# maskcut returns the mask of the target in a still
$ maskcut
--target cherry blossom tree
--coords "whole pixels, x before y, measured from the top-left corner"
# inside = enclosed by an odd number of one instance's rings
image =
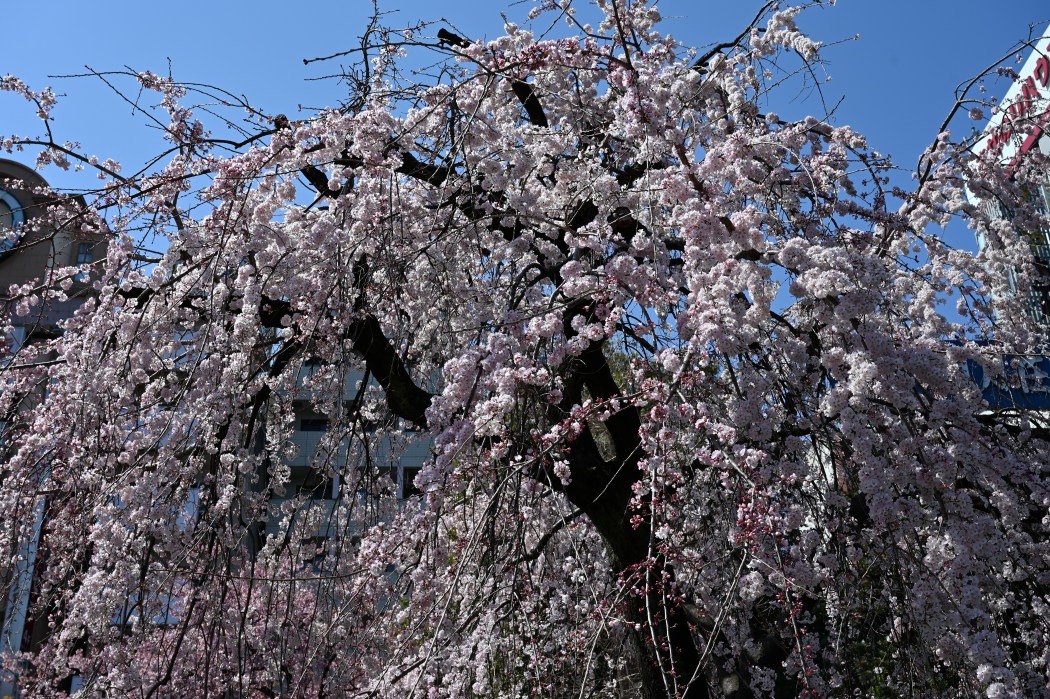
[[[1024,182],[1046,176],[1039,162],[1009,178],[942,132],[924,156],[911,192],[889,188],[890,163],[849,127],[764,112],[786,72],[819,60],[819,46],[796,29],[797,8],[770,3],[741,34],[702,53],[682,46],[661,31],[656,7],[640,0],[597,0],[598,20],[586,25],[566,2],[533,10],[532,20],[567,19],[574,35],[556,39],[507,22],[505,35],[483,44],[444,29],[368,27],[344,105],[302,120],[262,114],[228,94],[148,73],[127,75],[156,97],[168,149],[149,167],[131,174],[51,137],[5,139],[7,150],[39,147],[41,163],[94,168],[104,183],[80,201],[59,199],[40,225],[110,233],[107,260],[90,268],[65,268],[7,294],[10,324],[65,296],[75,275],[91,274],[95,291],[58,336],[25,344],[5,359],[0,401],[3,413],[0,542],[9,571],[30,538],[39,537],[33,615],[41,632],[31,650],[9,662],[27,696],[583,697],[1045,696],[1050,685],[1047,429],[1038,413],[990,409],[970,373],[1001,374],[1004,353],[1028,350],[1036,340],[1019,320],[1031,260],[1022,226],[1047,225],[1024,200]],[[330,426],[311,464],[318,477],[339,482],[327,501],[290,488],[293,425],[303,397]],[[414,482],[422,494],[398,504],[385,473],[407,442],[430,439],[431,457]],[[964,218],[986,242],[979,256],[949,247],[937,233],[952,218]],[[424,85],[401,70],[404,51],[427,50],[435,78]],[[54,97],[4,77],[0,87],[24,95],[47,121]],[[247,121],[215,121],[218,105],[247,111]],[[991,217],[991,200],[1016,212],[1014,221]],[[952,320],[937,310],[947,297],[959,305]]]

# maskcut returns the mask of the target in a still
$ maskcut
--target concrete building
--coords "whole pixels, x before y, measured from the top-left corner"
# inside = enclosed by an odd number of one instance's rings
[[[1028,159],[1035,161],[1050,155],[1050,25],[1034,43],[1014,82],[998,104],[974,149],[979,155],[992,158],[1013,174]],[[991,381],[976,364],[971,370],[991,408],[998,410],[1050,411],[1050,356],[1042,354],[1004,356],[1003,376]],[[1034,256],[1036,277],[1031,280],[1026,309],[1033,326],[1042,331],[1044,342],[1050,338],[1050,228],[1033,227],[1023,231],[1029,242]],[[1044,215],[1050,213],[1050,179],[1026,186],[1025,194]],[[1013,213],[1001,203],[990,198],[976,196],[994,217],[1012,218]],[[978,245],[984,245],[979,236]]]
[[[33,170],[13,161],[0,159],[0,313],[10,318],[11,332],[4,340],[6,353],[15,353],[23,344],[59,333],[61,322],[71,317],[91,291],[91,271],[73,273],[67,299],[33,304],[28,314],[12,314],[19,295],[10,289],[37,283],[56,283],[56,270],[76,265],[92,265],[106,256],[107,237],[103,231],[85,232],[76,211],[85,202],[74,198],[69,213],[50,219],[45,207],[57,199],[43,178]],[[43,522],[45,503],[41,497],[34,524],[36,535],[34,540],[24,543],[16,565],[9,569],[0,569],[0,656],[32,649],[44,635],[43,619],[33,620],[31,610],[34,572],[38,562],[36,544]],[[4,676],[0,682],[0,698],[16,696],[17,690],[12,678]]]
[[[415,493],[414,478],[428,457],[430,443],[408,431],[396,446],[378,427],[361,423],[359,435],[329,435],[330,419],[316,412],[308,389],[303,384],[322,365],[307,363],[300,375],[300,386],[292,397],[294,456],[287,458],[288,482],[281,495],[273,495],[270,501],[278,515],[270,518],[250,545],[257,548],[267,538],[309,515],[316,526],[315,539],[331,537],[336,504],[340,499],[361,497],[362,464],[377,466],[369,477],[378,476],[391,496],[403,503]],[[0,312],[11,320],[12,330],[0,355],[0,363],[26,343],[60,334],[62,321],[71,317],[92,291],[92,272],[73,273],[68,300],[33,305],[27,315],[10,314],[18,300],[8,290],[16,286],[57,283],[56,270],[75,265],[92,265],[105,259],[108,239],[104,231],[85,233],[75,215],[48,219],[47,205],[55,200],[44,179],[31,169],[12,161],[0,159]],[[37,555],[37,544],[44,521],[46,501],[41,497],[34,524],[36,535],[19,550],[18,563],[9,569],[0,568],[0,662],[16,653],[33,651],[46,636],[46,619],[33,617],[34,582],[43,559]],[[349,411],[357,409],[361,400],[363,375],[350,373],[343,378],[343,407]],[[0,699],[18,696],[17,678],[7,674],[0,676]],[[115,610],[114,623],[129,623]],[[353,452],[367,442],[368,455]],[[188,503],[187,516],[192,516],[193,502]]]
[[[0,159],[0,298],[4,304],[9,303],[8,289],[13,285],[23,285],[35,280],[50,280],[56,269],[74,265],[95,263],[105,258],[107,236],[102,232],[84,232],[75,214],[58,221],[45,220],[45,206],[55,199],[43,178],[33,170],[13,161]],[[90,275],[76,275],[67,300],[34,306],[31,315],[13,318],[16,337],[10,338],[17,344],[26,340],[27,335],[52,335],[58,331],[58,324],[72,315],[90,289]],[[75,199],[76,203],[83,205],[83,200]]]
[[[342,434],[329,434],[333,422],[328,416],[316,413],[309,392],[301,386],[320,365],[307,363],[300,375],[300,389],[293,398],[294,428],[291,440],[296,448],[296,455],[285,462],[289,469],[289,478],[283,495],[272,497],[270,501],[280,509],[283,502],[305,497],[308,502],[301,515],[308,509],[316,515],[318,510],[324,510],[329,516],[314,517],[320,524],[315,536],[321,538],[327,536],[327,527],[334,524],[332,514],[337,502],[343,499],[365,497],[362,485],[366,483],[381,488],[402,504],[420,492],[414,485],[415,477],[429,457],[431,442],[401,424],[397,419],[387,416],[381,425],[371,424],[366,420],[356,420],[352,429]],[[363,374],[352,372],[343,377],[343,405],[348,414],[358,412],[363,392]],[[279,518],[273,518],[266,523],[266,534],[274,534],[286,523]],[[374,483],[374,476],[383,479],[383,483]],[[401,436],[395,440],[392,434],[401,431]],[[375,472],[362,472],[373,467]]]
[[[980,155],[993,157],[1013,172],[1026,158],[1039,154],[1050,157],[1050,26],[1043,35],[1033,43],[1032,49],[1017,75],[1016,79],[997,106],[974,149]],[[1026,230],[1036,262],[1039,278],[1032,280],[1032,292],[1029,299],[1028,311],[1034,322],[1050,333],[1050,229]],[[1045,214],[1050,211],[1050,182],[1045,181],[1041,184],[1028,187],[1027,196]],[[985,206],[994,207],[992,214],[1007,217],[1012,215],[1001,204],[986,202]]]

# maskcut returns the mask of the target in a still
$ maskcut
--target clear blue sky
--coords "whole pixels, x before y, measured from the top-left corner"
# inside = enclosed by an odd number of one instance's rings
[[[176,3],[118,0],[54,0],[44,3],[8,2],[2,11],[4,34],[0,47],[0,74],[13,73],[38,88],[48,84],[66,95],[56,112],[58,138],[81,142],[86,150],[102,157],[115,157],[131,169],[158,149],[159,138],[130,114],[131,110],[97,80],[47,77],[84,72],[84,65],[102,71],[129,67],[167,74],[169,63],[175,79],[213,84],[245,96],[268,113],[297,114],[298,106],[336,105],[344,91],[333,81],[306,81],[333,71],[339,64],[304,65],[301,59],[334,53],[354,46],[372,7],[366,0],[319,3],[283,1],[186,0]],[[859,39],[829,47],[824,55],[831,80],[822,86],[830,103],[844,98],[835,115],[836,123],[854,125],[879,151],[891,153],[899,165],[911,168],[952,104],[954,88],[1028,36],[1030,24],[1039,35],[1050,19],[1050,5],[1044,0],[839,0],[837,6],[804,12],[799,24],[816,39],[830,44],[859,34]],[[663,0],[664,29],[686,43],[700,46],[728,38],[747,22],[762,3],[758,0]],[[446,18],[472,38],[492,37],[502,31],[501,9],[513,20],[522,20],[532,2],[501,5],[466,1],[381,0],[380,9],[398,13],[387,17],[390,24]],[[0,93],[0,134],[38,132],[23,101]],[[820,104],[786,89],[768,107],[788,117],[820,111]],[[56,186],[91,187],[91,177],[52,170],[42,173]],[[1001,95],[1009,87],[1005,80],[989,84],[989,94]]]

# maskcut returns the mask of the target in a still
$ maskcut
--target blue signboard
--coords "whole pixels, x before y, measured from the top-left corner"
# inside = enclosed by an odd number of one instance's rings
[[[1003,355],[1003,373],[997,377],[988,376],[981,365],[971,361],[967,362],[969,371],[974,380],[980,385],[983,396],[992,409],[1050,410],[1050,355]]]

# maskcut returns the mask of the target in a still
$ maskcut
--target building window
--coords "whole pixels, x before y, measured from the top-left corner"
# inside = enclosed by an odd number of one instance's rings
[[[302,481],[297,484],[293,484],[294,492],[311,499],[331,499],[337,497],[339,488],[338,479],[334,476],[323,473],[311,467],[302,477]]]
[[[0,199],[0,229],[9,229],[14,227],[14,212],[8,203],[4,199]]]
[[[405,499],[416,496],[422,495],[422,491],[415,485],[415,479],[421,469],[417,468],[407,468],[402,468],[401,498]]]
[[[327,432],[329,425],[329,420],[326,418],[301,418],[300,423],[300,430],[304,432]]]
[[[75,262],[76,265],[87,265],[93,263],[93,249],[94,245],[91,243],[80,243],[77,248]],[[89,274],[86,272],[78,272],[73,279],[77,282],[87,282],[89,279]]]
[[[414,481],[420,470],[418,467],[407,467],[400,464],[395,466],[391,466],[379,469],[380,475],[389,478],[394,488],[393,493],[389,492],[383,493],[389,495],[395,495],[399,500],[403,500],[416,496],[421,495],[422,491],[416,486]]]
[[[93,244],[89,243],[80,243],[78,246],[75,264],[80,265],[93,263]]]
[[[0,254],[9,251],[16,246],[21,235],[21,228],[25,221],[25,214],[21,204],[14,196],[0,188]]]

